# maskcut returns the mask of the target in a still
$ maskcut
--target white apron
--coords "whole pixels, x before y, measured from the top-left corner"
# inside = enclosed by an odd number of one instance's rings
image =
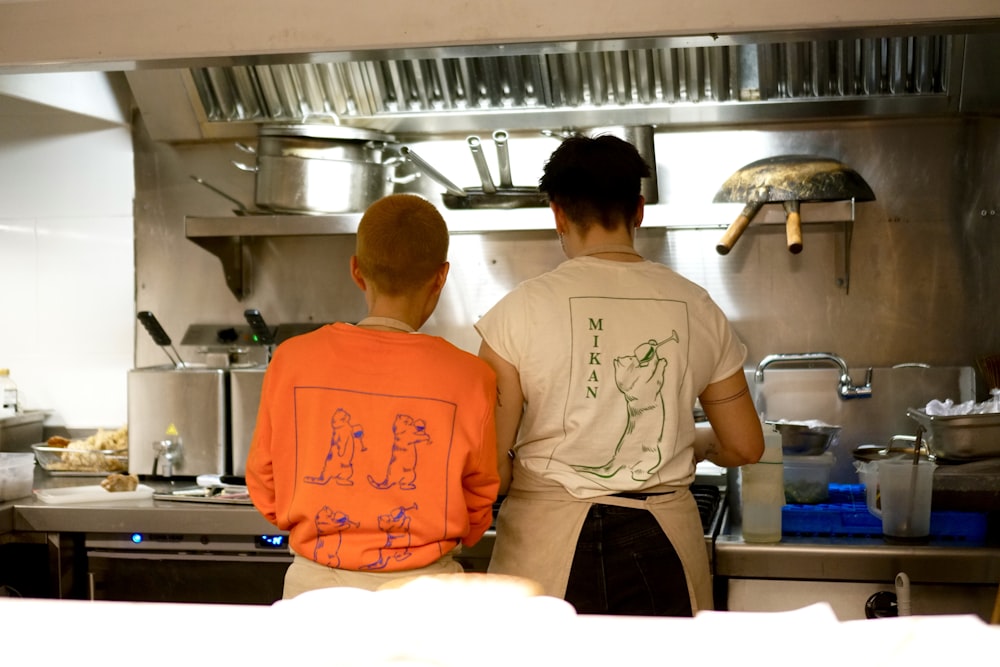
[[[548,596],[564,597],[579,535],[591,505],[595,503],[648,510],[652,513],[676,550],[684,569],[693,613],[714,608],[709,559],[697,504],[688,488],[659,488],[654,492],[675,491],[641,500],[610,496],[588,499],[577,499],[558,487],[547,486],[531,489],[531,476],[518,469],[518,488],[512,488],[501,506],[496,523],[496,540],[488,572],[514,575],[536,580]]]

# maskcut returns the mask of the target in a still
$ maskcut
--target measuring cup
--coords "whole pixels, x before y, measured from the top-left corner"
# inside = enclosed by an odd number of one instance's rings
[[[924,542],[929,538],[933,479],[936,464],[927,460],[914,461],[908,457],[897,459],[886,459],[878,462],[878,506],[868,508],[876,515],[882,518],[883,537],[889,542]]]

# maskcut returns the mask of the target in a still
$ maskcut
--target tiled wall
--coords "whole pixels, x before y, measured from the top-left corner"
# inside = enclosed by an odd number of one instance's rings
[[[118,427],[127,421],[126,373],[132,366],[134,346],[133,150],[128,127],[11,98],[0,98],[0,367],[9,367],[20,391],[22,409],[53,409],[45,424],[75,428]]]

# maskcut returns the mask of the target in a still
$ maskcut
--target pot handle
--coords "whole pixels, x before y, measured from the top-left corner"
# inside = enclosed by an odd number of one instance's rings
[[[416,180],[422,175],[420,171],[402,176],[390,175],[386,177],[387,181],[394,184],[408,184]],[[384,167],[392,167],[408,161],[401,156],[391,156],[381,162]]]
[[[721,255],[727,255],[765,202],[766,204],[769,194],[769,187],[761,186],[752,192],[747,203],[737,218],[728,228],[716,246],[717,253]]]
[[[786,213],[786,237],[788,250],[793,254],[797,254],[801,252],[802,248],[802,237],[801,222],[799,204],[798,200],[789,200],[782,203]]]
[[[258,167],[255,165],[247,165],[247,164],[235,161],[231,161],[232,164],[242,171],[254,173],[258,172]]]
[[[456,185],[410,149],[403,145],[399,150],[401,156],[410,161],[431,178],[443,186],[449,193],[459,197],[466,197],[467,193],[460,187]]]

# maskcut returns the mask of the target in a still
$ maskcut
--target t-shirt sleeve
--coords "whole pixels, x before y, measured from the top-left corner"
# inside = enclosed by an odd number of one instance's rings
[[[524,300],[525,296],[523,289],[516,288],[512,292],[508,293],[475,324],[475,328],[485,343],[497,354],[503,359],[516,367],[520,367],[520,354],[514,332],[514,325],[519,324],[522,330],[529,321],[525,314]]]
[[[714,383],[725,379],[742,369],[747,356],[747,349],[745,345],[738,337],[728,319],[718,305],[709,299],[710,305],[710,315],[713,326],[719,341],[719,355],[709,383]]]

